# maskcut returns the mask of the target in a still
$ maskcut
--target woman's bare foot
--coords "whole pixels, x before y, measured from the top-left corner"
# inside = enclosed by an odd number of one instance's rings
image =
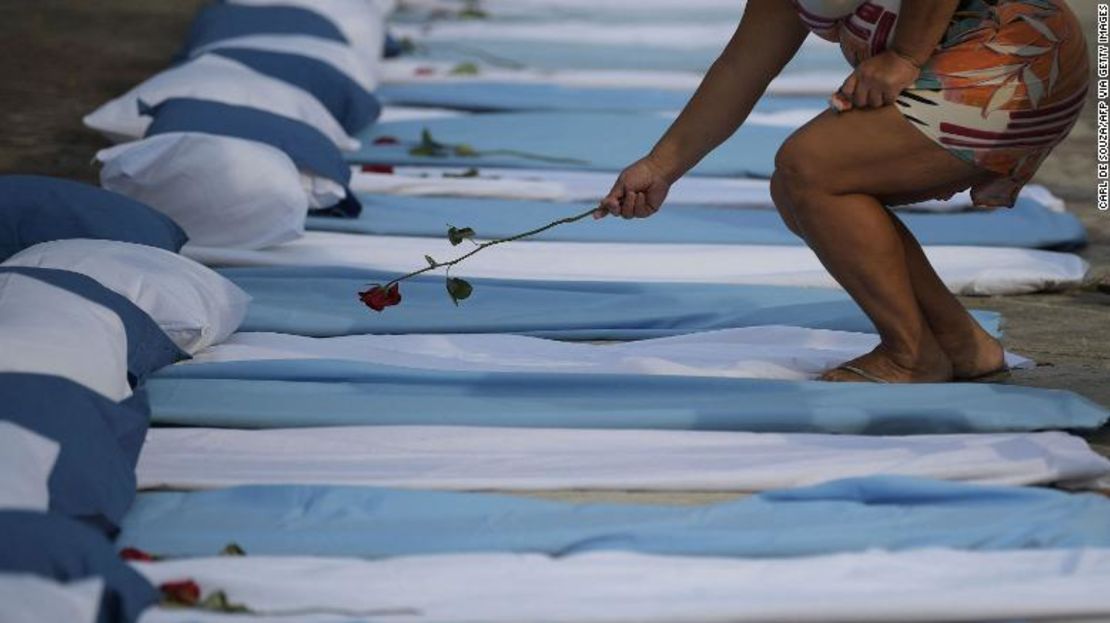
[[[941,348],[935,344],[920,354],[901,354],[890,351],[883,345],[878,346],[871,352],[843,364],[860,370],[866,374],[889,383],[937,383],[951,381],[953,377],[952,364]],[[838,367],[824,373],[818,380],[833,382],[864,382],[874,380],[842,367]]]
[[[972,379],[1005,369],[1005,356],[1003,347],[1000,342],[988,333],[980,326],[972,320],[973,328],[955,334],[937,335],[938,342],[952,364],[954,379],[959,380]]]

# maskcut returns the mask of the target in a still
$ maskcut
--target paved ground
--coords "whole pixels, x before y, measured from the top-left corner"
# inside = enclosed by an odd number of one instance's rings
[[[0,0],[0,155],[0,172],[42,173],[96,182],[96,171],[89,160],[106,143],[80,125],[81,116],[166,66],[182,41],[189,19],[202,0],[39,0]],[[1071,136],[1046,163],[1037,179],[1068,200],[1070,209],[1089,226],[1091,245],[1082,253],[1092,264],[1091,278],[1084,287],[1058,293],[1025,296],[965,299],[967,305],[1001,311],[1006,317],[1007,346],[1042,363],[1037,369],[1017,374],[1011,382],[1031,386],[1070,389],[1110,407],[1110,213],[1099,213],[1094,206],[1094,106],[1088,106],[1085,115]],[[1088,24],[1093,24],[1095,0],[1072,0],[1072,4]],[[1110,455],[1110,431],[1093,437]],[[1107,293],[1099,292],[1100,280]]]

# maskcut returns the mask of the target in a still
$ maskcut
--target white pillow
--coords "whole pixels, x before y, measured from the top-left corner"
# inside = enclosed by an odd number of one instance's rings
[[[40,575],[2,572],[0,576],[0,604],[4,604],[3,623],[45,623],[56,622],[79,623],[95,623],[98,619],[105,581],[98,576],[67,583],[62,583]]]
[[[58,443],[11,422],[0,420],[0,509],[46,511],[49,507],[50,498],[48,483],[60,450]]]
[[[190,354],[224,340],[237,329],[245,317],[250,297],[233,283],[210,269],[185,257],[150,246],[106,240],[71,239],[41,243],[25,250],[8,259],[3,265],[52,268],[77,272],[95,279],[108,288],[126,297],[149,314],[177,345]],[[126,357],[122,359],[123,378],[126,383]]]
[[[123,322],[116,313],[81,296],[23,275],[7,273],[0,275],[0,372],[37,373],[67,378],[117,402],[127,399],[132,393],[128,380],[127,337]]]
[[[385,22],[388,14],[393,8],[391,3],[368,0],[229,0],[234,4],[258,6],[268,5],[294,6],[311,10],[327,18],[334,23],[347,39],[363,61],[372,67],[376,67],[382,60],[385,40]]]
[[[155,75],[125,94],[105,104],[84,118],[85,125],[102,133],[111,140],[119,142],[142,138],[152,119],[139,113],[139,100],[152,107],[172,98],[190,98],[255,108],[303,122],[321,131],[341,149],[348,151],[358,149],[359,142],[348,135],[331,113],[312,95],[300,88],[262,74],[230,59],[209,54]]]
[[[168,133],[107,149],[97,153],[97,159],[104,165],[100,173],[101,185],[106,189],[133,198],[167,215],[183,228],[193,243],[204,246],[257,249],[293,240],[302,235],[310,203],[300,172],[284,152],[263,143],[237,138],[198,133]]]
[[[371,65],[363,61],[357,52],[347,45],[336,41],[307,35],[277,35],[261,34],[259,35],[248,35],[219,40],[198,48],[192,52],[193,56],[199,56],[210,51],[223,48],[240,48],[294,54],[312,58],[329,64],[346,75],[369,91],[375,90],[378,83],[376,73]]]

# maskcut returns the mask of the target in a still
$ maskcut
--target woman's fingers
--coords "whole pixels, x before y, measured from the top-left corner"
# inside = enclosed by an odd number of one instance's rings
[[[636,200],[638,193],[632,192],[627,192],[621,202],[620,216],[626,219],[632,218],[634,213]]]

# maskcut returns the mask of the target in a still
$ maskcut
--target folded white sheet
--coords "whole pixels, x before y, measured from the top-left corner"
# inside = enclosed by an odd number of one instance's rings
[[[606,345],[564,342],[517,335],[438,334],[432,335],[358,335],[322,338],[273,333],[236,333],[224,342],[206,349],[182,365],[215,362],[295,359],[340,359],[430,370],[461,370],[486,372],[628,374],[802,380],[814,378],[826,370],[868,352],[879,344],[877,335],[786,326],[757,326]],[[1012,368],[1033,367],[1033,361],[1007,352],[1007,364]]]
[[[462,170],[456,172],[454,177],[444,177],[441,172],[433,173],[409,172],[396,167],[393,174],[364,172],[355,167],[350,187],[353,192],[361,193],[432,197],[436,196],[547,201],[569,201],[567,190],[563,184],[538,180],[497,179],[487,177],[457,177]]]
[[[502,246],[474,256],[454,275],[461,276],[562,281],[630,281],[751,284],[835,288],[839,287],[808,248],[779,246],[545,242],[522,241]],[[339,266],[381,270],[404,274],[422,266],[425,253],[443,262],[462,254],[445,240],[319,232],[309,232],[301,239],[263,250],[221,249],[186,245],[183,254],[211,266]],[[1077,255],[1029,249],[939,246],[926,248],[927,255],[951,291],[969,295],[997,295],[1027,293],[1079,284],[1087,273],[1088,264]]]
[[[419,196],[459,196],[560,201],[597,201],[608,193],[615,180],[614,173],[562,170],[483,168],[470,171],[472,177],[457,177],[470,170],[461,168],[427,167],[396,167],[393,175],[356,173],[350,186],[357,192]],[[690,204],[714,205],[773,209],[768,180],[689,176],[677,181],[668,194],[667,205]],[[951,212],[967,210],[971,204],[969,192],[964,191],[947,200],[933,200],[897,207],[901,210],[936,212]],[[1042,185],[1028,185],[1022,191],[1021,198],[1035,201],[1056,212],[1065,212],[1065,202]]]
[[[537,21],[443,20],[416,24],[395,23],[390,29],[394,36],[419,41],[473,42],[492,41],[524,41],[541,46],[554,43],[570,43],[588,46],[596,45],[642,47],[681,50],[708,50],[716,52],[723,48],[737,28],[737,22],[646,22],[626,23],[615,29],[611,23],[595,21],[566,19]],[[803,47],[806,53],[813,53],[819,50],[840,52],[833,43],[810,36]]]
[[[37,575],[25,574],[1,573],[0,578],[0,604],[3,604],[2,620],[7,623],[93,623],[97,621],[105,581],[99,578],[91,578],[64,584]]]
[[[391,106],[384,106],[379,117],[376,121],[380,123],[386,122],[419,120],[441,118],[465,116],[470,113],[457,110],[441,108],[419,107]]]
[[[140,489],[201,489],[270,484],[354,485],[447,490],[607,490],[755,492],[814,484],[842,478],[887,474],[993,484],[1018,485],[1061,483],[1079,487],[1110,473],[1110,461],[1092,451],[1083,439],[1058,432],[1021,434],[930,435],[901,437],[680,431],[539,429],[413,426],[241,430],[190,428],[153,428],[149,432],[136,470]]]
[[[493,554],[409,557],[374,562],[354,559],[261,557],[227,557],[135,564],[155,584],[185,578],[196,579],[205,594],[223,589],[231,600],[274,622],[338,621],[363,616],[377,621],[512,622],[722,621],[803,622],[850,621],[970,621],[1110,616],[1110,570],[1110,549],[1086,549],[979,553],[935,549],[892,553],[878,551],[778,560],[693,558],[622,553],[595,553],[554,559],[536,555]],[[191,611],[152,609],[142,619],[142,623],[231,621],[237,619]]]
[[[635,87],[693,91],[700,83],[703,76],[695,72],[643,70],[563,70],[507,69],[482,65],[476,72],[461,74],[453,72],[458,63],[400,58],[383,61],[381,68],[381,82],[385,84],[398,84],[420,82],[461,82],[479,80],[497,82],[542,83],[574,87]],[[768,87],[767,93],[783,95],[828,95],[839,89],[846,75],[814,71],[793,73],[775,78]]]

